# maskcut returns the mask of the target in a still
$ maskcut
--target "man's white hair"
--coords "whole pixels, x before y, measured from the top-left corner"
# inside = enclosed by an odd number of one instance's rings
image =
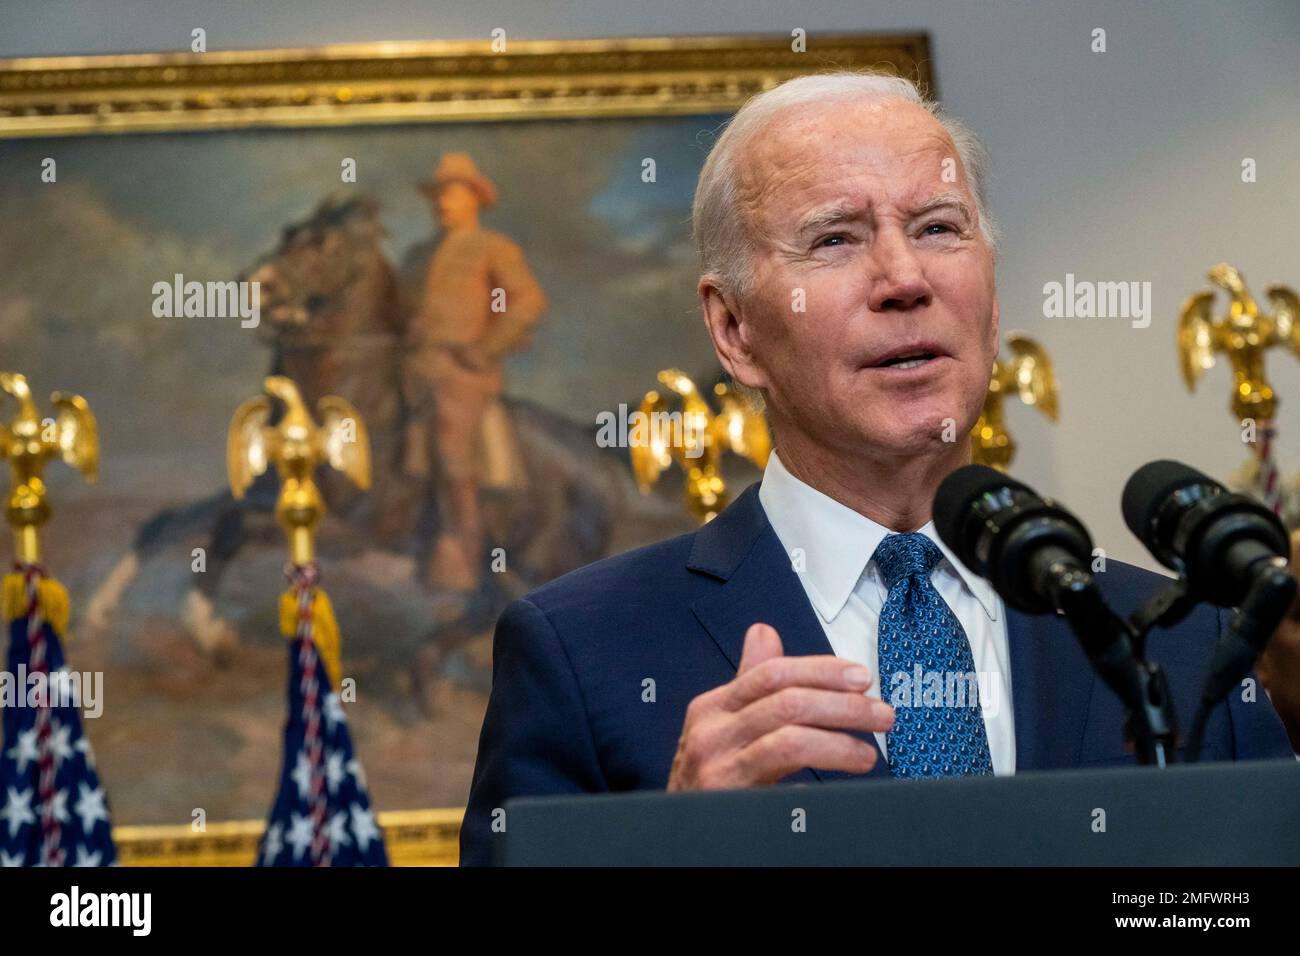
[[[881,73],[841,71],[799,76],[749,99],[728,123],[712,149],[701,171],[693,203],[693,230],[704,274],[711,277],[725,293],[748,294],[754,282],[747,216],[740,206],[737,158],[746,146],[779,112],[789,108],[845,99],[901,100],[921,106],[937,118],[954,143],[975,200],[980,231],[996,253],[997,227],[986,210],[984,175],[988,156],[975,134],[957,119],[942,114],[939,104],[925,97],[914,83],[905,78]]]

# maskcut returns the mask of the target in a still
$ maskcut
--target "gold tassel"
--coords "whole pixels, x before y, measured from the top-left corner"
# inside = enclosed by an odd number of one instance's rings
[[[315,592],[312,605],[313,639],[334,691],[339,693],[341,676],[340,648],[341,642],[337,623],[330,599],[324,591],[318,588]],[[281,632],[286,638],[293,639],[297,634],[298,604],[296,593],[291,589],[281,594],[279,607]]]
[[[70,599],[64,586],[55,579],[42,577],[38,584],[38,599],[43,617],[61,638],[66,634],[70,613]],[[2,590],[2,612],[6,623],[27,615],[27,598],[24,577],[16,572],[4,575]]]

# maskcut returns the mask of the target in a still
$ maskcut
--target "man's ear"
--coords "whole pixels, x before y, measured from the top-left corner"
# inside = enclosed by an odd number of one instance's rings
[[[749,345],[751,326],[737,305],[735,293],[724,293],[715,277],[707,275],[701,277],[698,290],[704,320],[719,361],[730,377],[741,385],[760,390],[768,385],[766,376],[756,361]]]

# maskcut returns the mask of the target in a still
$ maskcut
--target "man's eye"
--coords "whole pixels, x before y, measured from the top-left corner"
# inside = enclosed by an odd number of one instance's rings
[[[847,242],[847,237],[842,234],[832,234],[817,240],[816,247],[824,247],[834,245],[840,245]]]
[[[950,224],[939,222],[934,222],[926,225],[923,229],[923,234],[930,235],[941,234],[937,232],[932,231],[937,229],[941,232],[953,233],[957,231]]]

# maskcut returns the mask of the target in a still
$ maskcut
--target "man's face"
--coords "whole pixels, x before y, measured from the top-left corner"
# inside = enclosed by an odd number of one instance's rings
[[[847,101],[785,111],[746,147],[741,162],[741,197],[751,235],[755,281],[750,296],[730,301],[748,357],[731,370],[742,383],[766,389],[773,420],[826,448],[851,454],[916,454],[947,438],[964,443],[982,407],[997,348],[998,316],[992,250],[979,231],[974,200],[951,138],[924,108],[900,101]],[[907,355],[922,359],[912,367],[896,360]]]
[[[445,229],[454,229],[470,224],[476,220],[479,208],[478,196],[470,186],[457,179],[442,185],[437,191],[435,197],[435,206],[439,224]]]

